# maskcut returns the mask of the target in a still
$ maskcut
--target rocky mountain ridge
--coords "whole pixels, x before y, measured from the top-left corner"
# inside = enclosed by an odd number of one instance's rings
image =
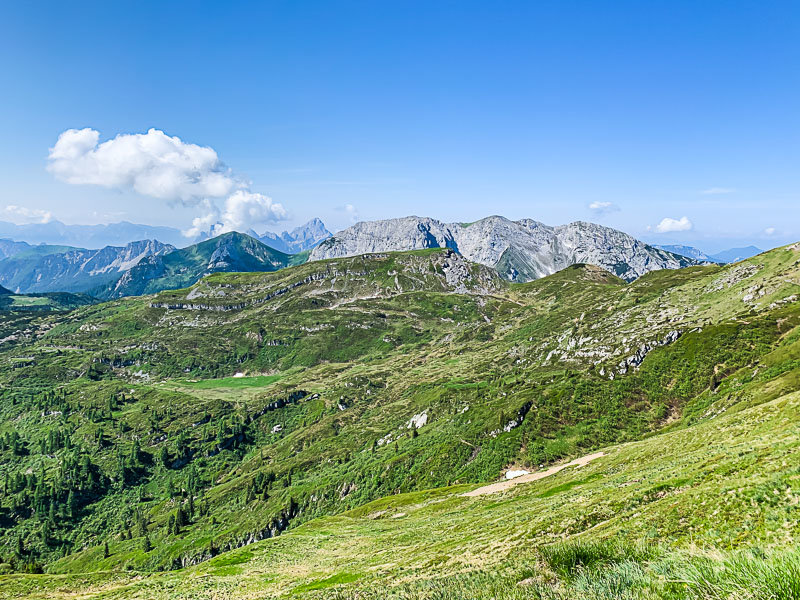
[[[378,252],[412,250],[428,248],[452,248],[469,260],[497,269],[501,276],[511,281],[530,281],[556,272],[573,264],[586,263],[601,267],[630,282],[648,272],[661,269],[675,269],[698,264],[693,259],[651,246],[617,230],[586,222],[577,222],[553,227],[531,219],[515,221],[499,216],[491,216],[472,223],[446,223],[427,217],[411,217],[359,223],[322,242],[311,251],[309,259],[316,260]]]

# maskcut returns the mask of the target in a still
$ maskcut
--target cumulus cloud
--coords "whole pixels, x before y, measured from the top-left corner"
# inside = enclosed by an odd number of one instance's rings
[[[718,187],[712,187],[701,191],[701,194],[708,195],[721,195],[734,193],[736,190],[732,188]]]
[[[170,136],[157,129],[151,129],[143,134],[121,134],[100,144],[100,133],[92,128],[64,130],[48,155],[48,169],[56,178],[71,184],[93,185],[124,190],[132,190],[140,194],[172,203],[203,207],[203,214],[194,219],[191,227],[184,232],[190,238],[204,233],[217,234],[235,230],[244,231],[261,224],[278,221],[287,217],[286,209],[266,196],[250,191],[248,183],[235,175],[221,160],[215,150],[209,147],[185,142],[176,136]],[[223,198],[222,209],[215,203]]]
[[[598,215],[602,215],[610,213],[619,211],[620,209],[618,206],[611,202],[605,201],[595,201],[590,203],[588,207],[594,214]]]
[[[338,206],[334,209],[345,214],[350,223],[354,223],[358,222],[360,218],[358,210],[353,204],[347,204]]]
[[[4,210],[8,218],[18,223],[35,223],[44,224],[50,222],[53,217],[52,212],[39,209],[32,209],[16,205],[7,205]]]
[[[193,203],[209,197],[224,197],[243,184],[235,179],[212,148],[186,143],[177,137],[172,137],[157,129],[150,129],[146,134],[123,134],[99,144],[99,132],[89,128],[79,130],[70,129],[60,135],[54,147],[50,148],[48,170],[61,180],[73,184],[95,185],[112,188],[132,189],[141,194],[160,199]]]
[[[219,210],[216,205],[208,201],[204,202],[205,214],[194,219],[190,228],[183,232],[186,237],[196,237],[204,233],[214,236],[233,231],[246,231],[256,224],[281,221],[289,215],[281,204],[264,195],[243,190],[238,190],[225,200],[223,209]]]
[[[689,231],[693,229],[693,224],[685,215],[679,219],[677,219],[666,217],[658,224],[653,229],[658,233],[664,233]],[[652,228],[648,227],[648,231]]]
[[[764,234],[768,236],[771,236],[776,232],[776,228],[771,226],[766,228],[765,227]]]

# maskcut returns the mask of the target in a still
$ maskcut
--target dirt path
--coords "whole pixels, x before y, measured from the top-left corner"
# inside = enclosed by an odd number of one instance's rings
[[[542,479],[555,474],[568,467],[572,466],[581,467],[596,459],[606,455],[603,451],[584,456],[563,464],[554,466],[542,471],[531,473],[509,480],[502,481],[484,486],[462,494],[462,496],[472,497],[491,494],[507,490],[519,484],[535,481]]]

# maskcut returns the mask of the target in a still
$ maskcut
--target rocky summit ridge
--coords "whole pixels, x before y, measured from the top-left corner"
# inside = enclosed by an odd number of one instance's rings
[[[413,250],[429,248],[451,248],[470,260],[496,269],[501,276],[511,281],[529,281],[552,274],[573,264],[584,263],[599,266],[630,282],[651,270],[676,269],[697,264],[693,259],[648,245],[623,232],[599,225],[580,221],[558,226],[549,226],[532,219],[511,220],[501,216],[491,216],[472,223],[445,223],[429,217],[410,217],[358,223],[323,241],[310,252],[310,261],[378,252]]]

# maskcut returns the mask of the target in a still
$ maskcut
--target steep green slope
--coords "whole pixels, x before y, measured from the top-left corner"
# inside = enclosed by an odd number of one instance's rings
[[[223,551],[392,494],[492,480],[510,465],[529,469],[617,443],[645,439],[667,429],[691,427],[798,390],[800,251],[793,245],[729,267],[702,267],[650,274],[629,285],[598,268],[577,266],[526,285],[506,284],[490,269],[471,264],[450,250],[374,255],[310,263],[272,273],[216,273],[187,289],[81,308],[65,316],[49,317],[11,349],[1,352],[3,386],[0,468],[9,481],[0,498],[4,527],[0,542],[15,568],[73,572],[102,568],[161,569],[196,563]],[[574,532],[555,515],[550,526],[555,536]],[[282,566],[280,590],[294,580]],[[111,556],[101,559],[107,541]],[[472,553],[491,548],[482,542]]]
[[[232,232],[168,254],[148,257],[110,284],[99,287],[91,292],[94,296],[105,299],[154,293],[162,290],[179,288],[191,285],[206,275],[223,271],[231,272],[272,271],[303,262],[307,259],[307,254],[300,256],[287,255],[271,248],[248,235]]]

